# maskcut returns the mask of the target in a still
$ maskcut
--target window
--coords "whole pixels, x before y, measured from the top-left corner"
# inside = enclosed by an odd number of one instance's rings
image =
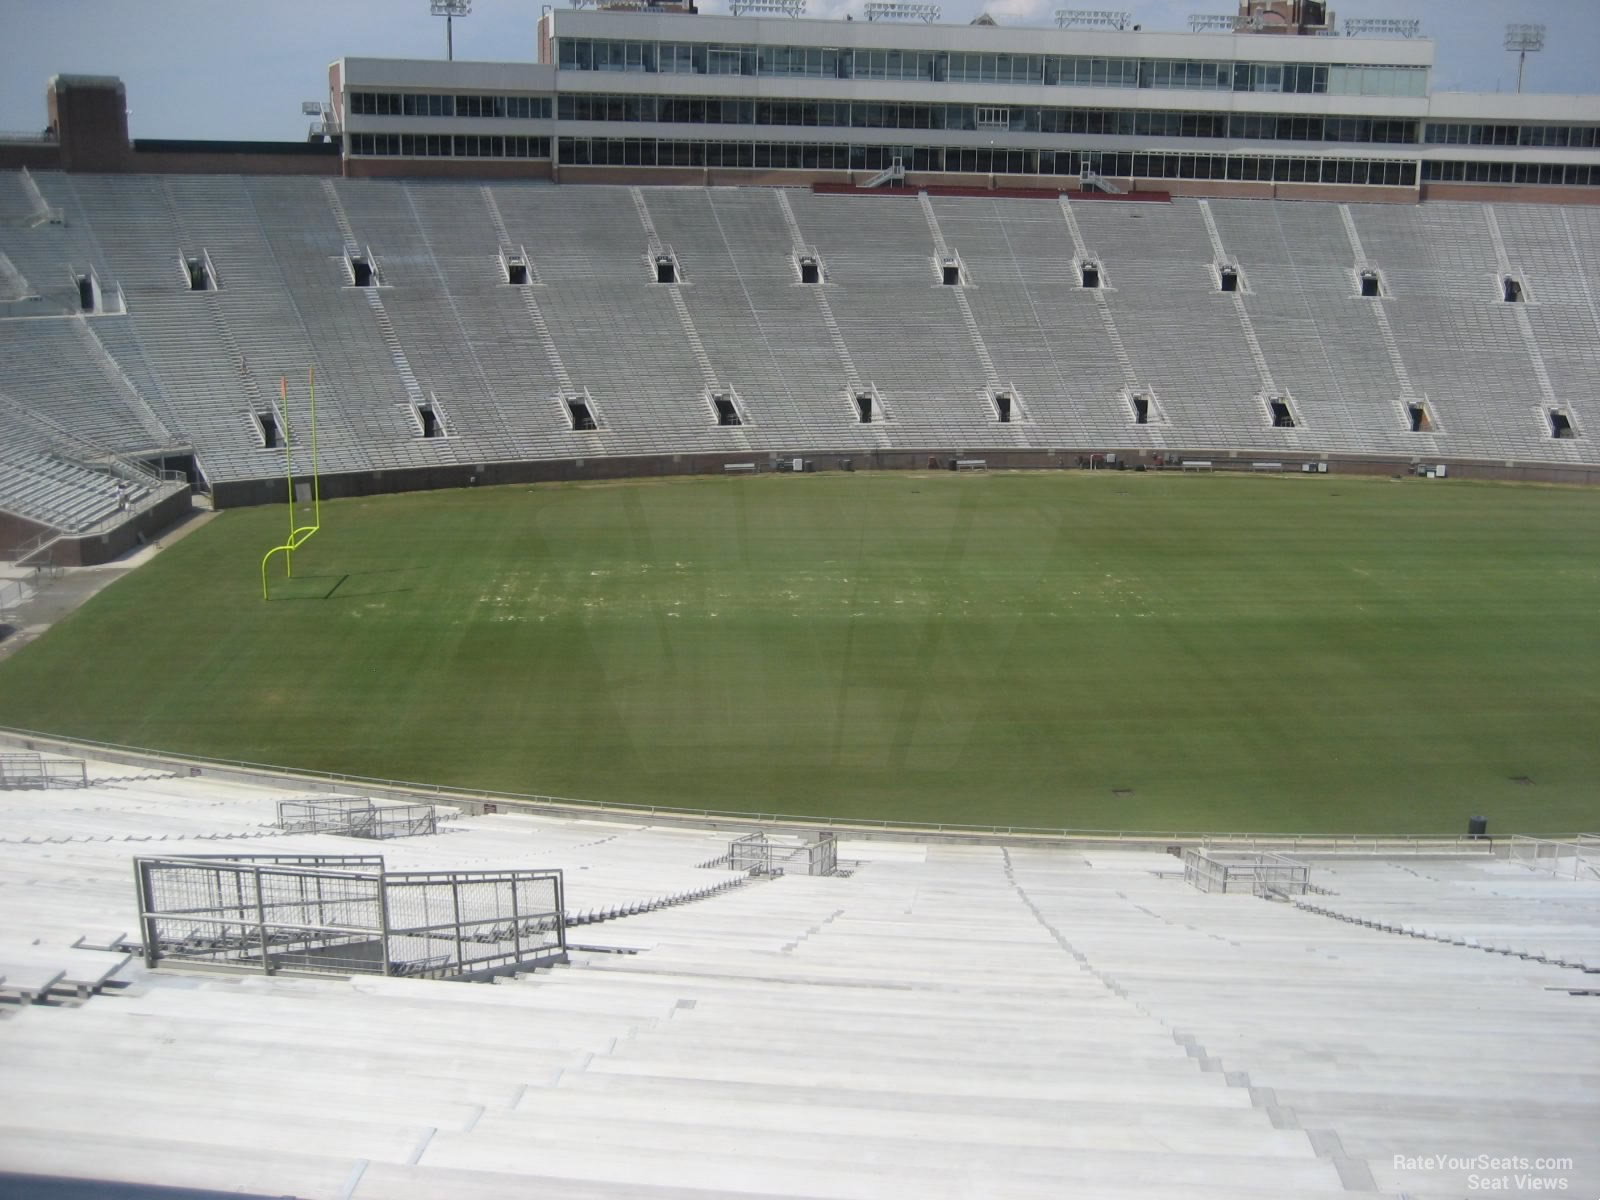
[[[487,118],[548,119],[552,111],[551,97],[545,96],[471,95],[455,95],[432,93],[385,93],[353,92],[348,95],[349,111],[354,115]]]
[[[708,49],[706,73],[712,75],[741,75],[741,54],[737,48],[712,46]]]
[[[352,133],[351,137],[351,154],[355,156],[520,158],[550,158],[550,141],[549,137],[415,134],[374,134]]]

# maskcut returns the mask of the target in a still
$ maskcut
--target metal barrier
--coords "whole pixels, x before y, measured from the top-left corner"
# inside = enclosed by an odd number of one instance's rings
[[[278,827],[288,833],[322,833],[376,840],[400,837],[430,835],[437,832],[437,815],[434,806],[419,804],[376,805],[367,797],[319,796],[278,801]]]
[[[559,870],[387,872],[380,856],[248,855],[134,859],[146,966],[169,962],[215,965],[273,973],[284,969],[317,973],[482,978],[565,959],[564,882]]]
[[[1494,841],[1486,836],[1472,835],[1325,835],[1214,834],[1204,836],[1201,841],[1202,847],[1259,852],[1285,852],[1324,855],[1371,855],[1384,857],[1469,852],[1492,856]]]
[[[0,790],[80,789],[88,786],[86,762],[80,759],[46,759],[38,753],[0,753]]]
[[[1509,850],[1509,860],[1528,869],[1549,874],[1556,878],[1583,879],[1600,879],[1600,834],[1579,834],[1569,841],[1513,835]]]
[[[1306,864],[1277,853],[1239,854],[1223,854],[1206,850],[1189,849],[1183,855],[1185,881],[1203,892],[1229,892],[1248,891],[1254,894],[1275,893],[1287,895],[1305,894],[1309,883],[1309,869]]]
[[[830,832],[822,832],[810,839],[800,836],[755,832],[730,842],[727,860],[729,870],[768,875],[799,873],[811,875],[834,875],[837,871],[837,846],[835,835]]]
[[[310,781],[359,788],[367,792],[396,794],[408,800],[426,796],[470,804],[502,802],[589,816],[610,814],[634,819],[645,816],[671,821],[759,823],[795,827],[829,827],[852,832],[978,838],[999,836],[1048,840],[1133,841],[1290,849],[1305,853],[1437,854],[1469,851],[1491,856],[1497,843],[1496,838],[1424,834],[1367,835],[1355,834],[1309,834],[1158,828],[1097,828],[913,821],[702,808],[662,804],[603,803],[547,794],[497,791],[316,770],[244,760],[218,759],[0,726],[0,738],[28,745],[43,743],[109,760],[198,776],[209,770],[238,772],[277,787]]]

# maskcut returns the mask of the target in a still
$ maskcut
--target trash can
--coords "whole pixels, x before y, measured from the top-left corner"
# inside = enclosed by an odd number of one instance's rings
[[[1480,815],[1470,817],[1468,823],[1468,836],[1475,839],[1486,838],[1487,822],[1486,818]]]

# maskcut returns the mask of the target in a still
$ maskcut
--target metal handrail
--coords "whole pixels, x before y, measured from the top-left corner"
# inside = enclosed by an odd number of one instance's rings
[[[976,837],[1008,836],[1059,839],[1171,841],[1248,843],[1270,843],[1277,849],[1290,842],[1303,851],[1384,842],[1420,848],[1466,846],[1487,852],[1495,845],[1493,838],[1421,833],[1377,835],[1345,834],[1309,834],[1156,829],[1103,829],[865,819],[819,815],[590,801],[550,795],[476,789],[433,783],[390,779],[229,759],[217,759],[31,730],[0,726],[0,739],[42,740],[79,749],[107,751],[162,763],[256,772],[290,781],[317,781],[356,786],[369,793],[393,792],[474,802],[508,803],[567,810],[590,815],[604,813],[718,823],[801,826],[852,831]]]

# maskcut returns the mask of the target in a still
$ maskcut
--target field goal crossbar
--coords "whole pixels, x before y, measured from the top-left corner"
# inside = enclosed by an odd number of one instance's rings
[[[313,516],[311,525],[296,524],[291,424],[289,419],[287,378],[279,378],[284,422],[284,443],[287,501],[289,516],[289,535],[285,542],[268,550],[261,560],[261,582],[263,600],[270,599],[268,569],[271,559],[280,553],[284,555],[286,579],[292,577],[292,553],[320,530],[320,478],[318,470],[314,368],[308,368],[311,460],[311,492],[313,507]]]

